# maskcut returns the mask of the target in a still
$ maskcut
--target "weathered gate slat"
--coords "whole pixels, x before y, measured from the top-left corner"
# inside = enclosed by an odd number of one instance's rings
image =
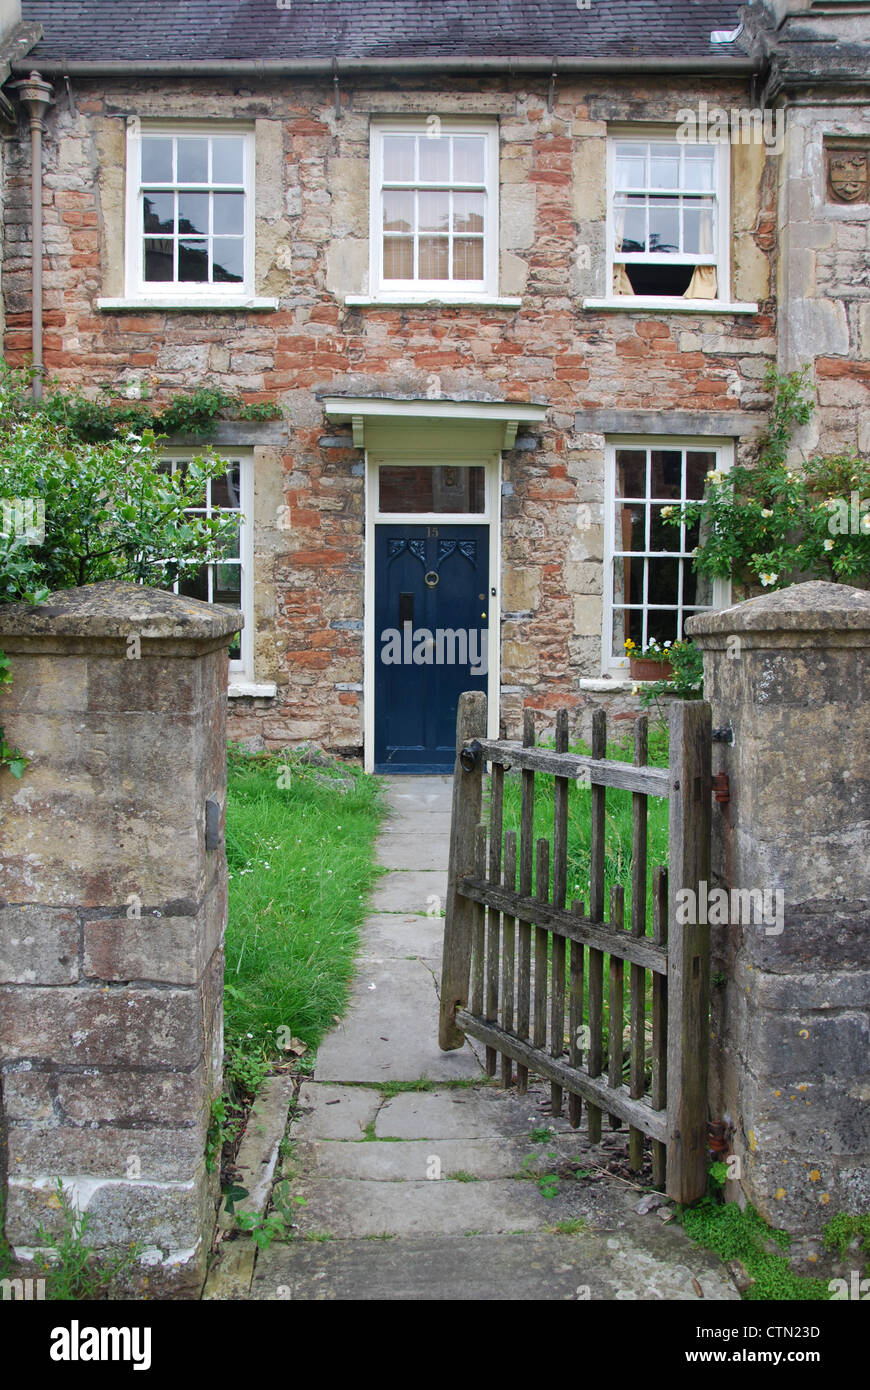
[[[502,1024],[506,1031],[511,1032],[514,1026],[515,959],[516,943],[516,933],[515,918],[508,913],[502,916],[503,928],[502,977],[501,993],[502,1005]],[[514,890],[516,881],[516,833],[510,830],[505,836],[505,847],[503,885],[510,890]],[[502,1052],[502,1083],[505,1088],[510,1087],[512,1076],[512,1058],[507,1054]]]
[[[532,884],[534,800],[534,770],[527,769],[522,772],[521,781],[520,871],[519,888],[520,897],[530,900]],[[517,1016],[517,1034],[522,1040],[529,1037],[531,974],[531,930],[529,917],[519,912],[519,962]],[[530,747],[534,741],[534,715],[530,709],[525,709],[523,717],[523,745]],[[518,1065],[517,1073],[519,1094],[525,1094],[527,1089],[528,1071],[524,1065]]]
[[[624,974],[623,959],[615,952],[611,952],[609,959],[608,1032],[608,1077],[610,1085],[615,1088],[622,1084],[622,1045],[624,1002]],[[612,926],[618,931],[624,931],[624,887],[615,883],[611,888],[610,913]],[[609,1118],[612,1128],[618,1128],[620,1123],[618,1115],[610,1114]]]
[[[675,899],[678,886],[690,885],[697,895],[699,882],[709,883],[711,843],[711,706],[701,702],[684,702],[673,705],[670,722],[670,765],[672,788],[669,809],[669,889],[668,920],[674,925],[669,934],[669,954],[673,972],[668,991],[668,1111],[671,1122],[668,1141],[667,1194],[679,1203],[693,1203],[705,1194],[707,1182],[706,1087],[709,1034],[707,1011],[709,996],[710,942],[708,926],[697,921],[676,925]]]
[[[698,1199],[706,1187],[706,1065],[709,967],[707,930],[694,923],[676,925],[675,900],[679,886],[696,889],[709,870],[711,708],[701,702],[674,705],[671,717],[671,757],[669,770],[648,767],[648,723],[642,715],[636,722],[633,765],[606,761],[607,725],[602,710],[592,716],[592,757],[569,755],[567,712],[557,712],[555,751],[534,748],[534,714],[524,711],[522,746],[484,739],[485,711],[469,694],[460,701],[457,751],[464,753],[455,775],[440,1031],[441,1047],[459,1047],[467,1033],[485,1044],[487,1072],[494,1075],[499,1052],[503,1085],[509,1086],[515,1061],[518,1091],[525,1093],[530,1069],[550,1082],[552,1114],[561,1114],[567,1092],[569,1121],[577,1127],[586,1098],[590,1140],[600,1142],[603,1112],[614,1126],[629,1125],[629,1163],[636,1172],[643,1168],[645,1136],[651,1140],[653,1181],[682,1203]],[[612,883],[605,921],[605,827],[607,787],[628,789],[632,795],[631,922],[625,923],[625,887]],[[581,900],[567,905],[569,800],[572,781],[583,775],[590,786],[588,918]],[[647,936],[648,797],[668,796],[671,872],[653,870],[653,935]],[[553,837],[534,838],[536,774],[554,776]],[[510,766],[521,772],[520,833],[504,832],[504,774]],[[478,824],[486,759],[492,767],[489,825]],[[647,1089],[647,971],[652,971],[651,1084]],[[628,1007],[628,1085],[622,1083],[626,1003]],[[609,1050],[603,1049],[605,954],[608,958],[606,1003]]]
[[[483,902],[479,901],[475,903],[475,910],[472,920],[471,1012],[479,1014],[483,1014],[484,994],[485,946],[485,915]],[[486,827],[481,824],[475,830],[475,859],[477,871],[482,878],[485,873],[486,843]]]
[[[535,925],[534,983],[534,1014],[533,1043],[536,1048],[545,1049],[547,1041],[548,939],[546,927]],[[537,897],[541,903],[547,903],[549,896],[549,841],[539,837],[537,844],[536,881]]]
[[[583,1019],[584,953],[584,947],[582,943],[572,939],[570,943],[569,1027],[570,1031],[569,1061],[572,1067],[579,1068],[582,1062],[583,1048],[581,1043]],[[582,1116],[582,1105],[579,1093],[569,1092],[569,1120],[572,1127],[576,1129],[580,1124]],[[579,900],[573,900],[571,910],[573,915],[582,918],[585,904]]]
[[[647,895],[647,798],[642,794],[634,793],[632,799],[632,894],[631,931],[634,938],[644,938],[646,927]],[[630,1094],[636,1099],[644,1094],[646,1049],[645,1024],[646,970],[632,961],[630,969]],[[634,766],[645,766],[648,755],[648,718],[643,714],[636,719],[634,729]],[[629,1133],[629,1166],[635,1172],[640,1171],[643,1164],[644,1138],[643,1133],[632,1126]]]
[[[560,755],[550,750],[528,747],[519,743],[481,739],[480,744],[485,761],[524,770],[531,770],[568,777],[594,786],[609,787],[664,797],[669,795],[670,780],[667,770],[654,767],[635,767],[629,764],[604,760],[604,748],[600,758],[595,755],[593,741],[593,756],[569,754]],[[604,711],[598,710],[593,716],[593,724],[599,713],[604,718]]]
[[[592,1078],[582,1071],[576,1071],[563,1060],[557,1060],[544,1053],[539,1053],[529,1042],[523,1042],[496,1025],[487,1024],[466,1010],[461,1009],[457,1011],[457,1021],[468,1034],[494,1046],[548,1079],[557,1080],[564,1090],[575,1091],[589,1101],[595,1101],[598,1108],[610,1108],[629,1124],[634,1124],[664,1142],[667,1136],[666,1112],[653,1110],[647,1100],[631,1100],[626,1086],[613,1093],[605,1080]]]
[[[605,790],[602,784],[593,784],[591,788],[590,865],[590,918],[595,922],[603,922],[604,908],[605,826]],[[593,947],[589,952],[589,1018],[590,1040],[587,1063],[589,1077],[598,1077],[602,1069],[603,978],[603,952]],[[598,709],[592,716],[592,757],[597,761],[603,760],[606,750],[606,718],[603,710]],[[602,1113],[599,1107],[590,1104],[587,1115],[588,1133],[591,1142],[600,1143]]]
[[[570,940],[576,940],[602,951],[618,950],[624,959],[665,974],[669,971],[666,951],[646,938],[636,938],[625,932],[621,938],[615,934],[610,924],[596,922],[568,911],[492,884],[486,878],[470,876],[460,879],[457,885],[461,892],[474,900],[484,903],[493,902],[502,910],[533,921],[536,917],[540,924]]]
[[[654,972],[652,984],[652,1083],[650,1096],[653,1107],[658,1110],[665,1108],[667,1103],[667,999],[668,980],[663,976]],[[653,911],[654,941],[663,946],[667,943],[668,931],[667,913],[668,895],[668,874],[666,869],[657,866],[653,872]],[[654,1141],[652,1147],[653,1186],[664,1188],[666,1173],[666,1147],[664,1143]]]
[[[552,904],[557,908],[564,909],[567,891],[567,856],[569,779],[557,776],[554,783],[553,882]],[[564,1052],[565,956],[565,938],[555,933],[552,943],[551,1020],[550,1026],[551,1055],[559,1059]],[[568,749],[568,722],[567,709],[556,712],[556,752],[564,756]],[[554,1081],[551,1085],[551,1115],[561,1116],[563,1107],[563,1089]]]
[[[490,903],[487,913],[487,943],[485,999],[485,1017],[487,1021],[498,1021],[499,958],[500,952],[500,912]],[[499,884],[501,875],[504,768],[493,764],[491,778],[490,801],[489,868],[489,881]],[[488,1075],[495,1075],[497,1055],[494,1049],[487,1048],[485,1065]]]

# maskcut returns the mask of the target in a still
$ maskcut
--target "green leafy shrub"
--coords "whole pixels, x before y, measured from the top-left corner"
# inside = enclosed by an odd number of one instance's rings
[[[812,409],[806,369],[783,377],[771,366],[764,386],[774,394],[770,422],[760,441],[757,459],[752,467],[737,463],[729,472],[709,472],[704,499],[661,509],[667,524],[700,525],[701,542],[695,553],[695,570],[711,578],[732,578],[737,583],[777,589],[801,579],[820,579],[866,587],[870,581],[870,461],[851,454],[810,458],[799,470],[786,462],[794,429],[808,422]]]

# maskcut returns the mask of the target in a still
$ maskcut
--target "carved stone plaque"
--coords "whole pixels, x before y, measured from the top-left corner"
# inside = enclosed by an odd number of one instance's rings
[[[831,201],[842,203],[852,203],[867,202],[870,197],[870,147],[863,148],[855,146],[849,147],[828,147],[827,152],[827,175],[828,195]]]

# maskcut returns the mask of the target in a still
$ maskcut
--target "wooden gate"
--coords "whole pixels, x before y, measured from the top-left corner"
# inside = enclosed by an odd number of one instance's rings
[[[706,1192],[709,935],[697,912],[676,909],[678,889],[693,889],[696,904],[709,879],[711,819],[711,711],[707,702],[677,702],[671,707],[669,768],[647,766],[647,719],[636,720],[633,764],[606,759],[606,717],[599,709],[593,717],[591,757],[568,754],[568,713],[557,712],[555,749],[534,746],[534,715],[526,709],[522,743],[486,739],[486,698],[480,692],[467,692],[459,703],[441,995],[440,1046],[445,1051],[463,1046],[466,1034],[485,1043],[487,1071],[493,1076],[501,1053],[503,1084],[510,1085],[515,1061],[519,1093],[525,1092],[529,1070],[550,1080],[553,1115],[561,1114],[566,1091],[570,1123],[577,1128],[585,1099],[590,1141],[599,1142],[604,1112],[613,1128],[628,1124],[631,1168],[642,1168],[645,1136],[650,1137],[653,1182],[677,1202],[692,1203]],[[605,921],[607,787],[631,792],[631,921],[625,924],[625,887],[614,882]],[[588,900],[567,901],[569,787],[577,781],[590,785]],[[653,868],[651,935],[648,925],[647,799],[668,797],[669,868]],[[541,774],[554,778],[552,833],[534,843],[535,777]],[[521,772],[520,833],[504,829],[504,773],[511,768]],[[482,823],[484,771],[491,766],[488,826]],[[628,1082],[623,1078],[623,1032],[629,1035]],[[625,964],[628,968],[629,1024],[624,1028]],[[605,1005],[605,955],[608,959],[608,997]]]

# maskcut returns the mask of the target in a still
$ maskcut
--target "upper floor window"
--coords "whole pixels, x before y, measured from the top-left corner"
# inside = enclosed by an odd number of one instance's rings
[[[431,117],[426,123],[402,121],[372,125],[372,293],[382,298],[476,298],[497,294],[498,240],[497,127],[493,124],[459,124]]]
[[[623,439],[609,443],[606,452],[606,493],[604,603],[604,670],[628,666],[627,639],[640,651],[654,640],[663,645],[683,638],[685,621],[698,612],[724,605],[728,600],[728,581],[712,581],[694,571],[693,552],[704,541],[698,525],[671,525],[665,520],[687,502],[703,498],[708,473],[731,468],[733,449],[731,444],[662,439]]]
[[[127,292],[129,296],[179,296],[187,299],[233,297],[253,292],[253,194],[254,132],[231,129],[134,126],[129,133],[127,217]]]
[[[616,136],[609,139],[608,268],[613,295],[712,300],[729,298],[727,246],[728,210],[727,159],[717,144],[683,143],[674,137]]]
[[[220,513],[236,513],[237,524],[218,560],[203,565],[191,575],[174,583],[173,591],[205,602],[225,605],[242,611],[246,625],[235,636],[231,645],[229,667],[231,675],[253,676],[253,452],[237,450],[227,459],[225,473],[208,480],[198,506],[191,508],[188,514],[211,516]],[[165,456],[167,469],[172,473],[185,469],[187,460],[195,455],[193,451],[170,451]]]

